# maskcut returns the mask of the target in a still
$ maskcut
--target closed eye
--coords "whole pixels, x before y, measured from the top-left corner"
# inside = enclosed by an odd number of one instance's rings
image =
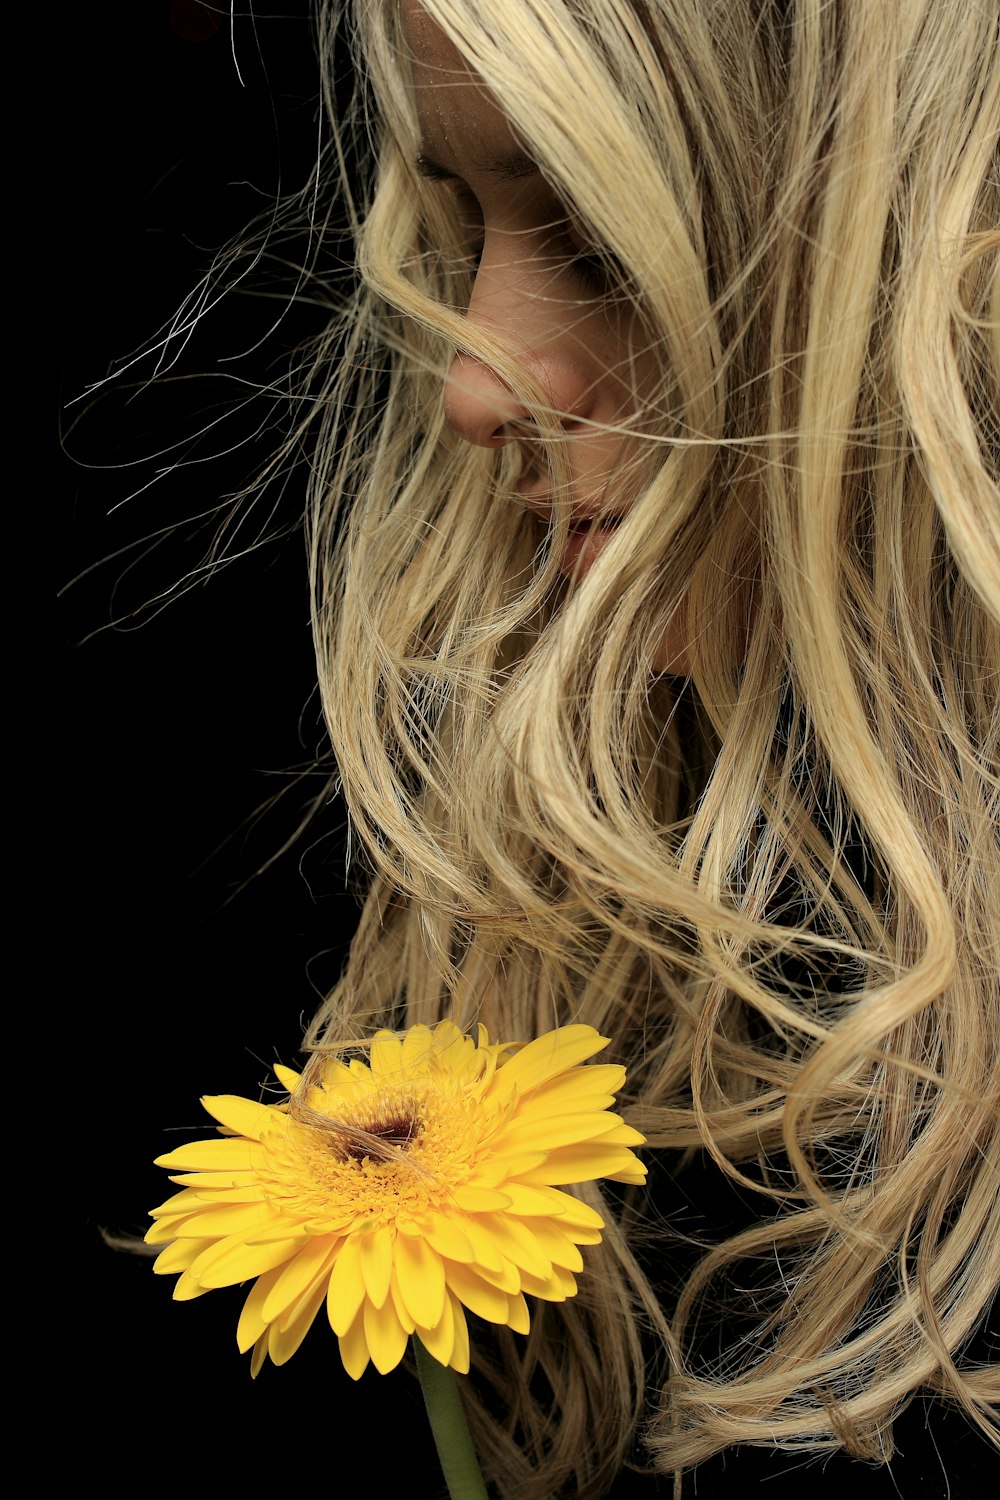
[[[616,275],[616,263],[605,252],[576,250],[570,253],[566,263],[590,292],[606,294],[619,284],[620,275]],[[482,261],[485,248],[485,237],[481,234],[466,245],[466,255],[473,273],[477,272]]]
[[[558,243],[569,267],[587,290],[595,295],[610,295],[626,281],[625,271],[606,248],[594,243],[578,215],[561,209],[551,221],[552,239]],[[485,249],[485,226],[482,208],[474,193],[460,178],[444,173],[437,179],[446,184],[449,196],[454,206],[459,234],[473,274],[478,270]],[[421,175],[431,176],[430,169],[425,169]]]

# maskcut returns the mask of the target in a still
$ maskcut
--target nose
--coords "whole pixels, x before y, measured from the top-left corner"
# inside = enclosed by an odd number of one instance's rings
[[[445,416],[450,426],[470,443],[487,448],[496,448],[525,437],[524,424],[533,425],[532,415],[494,371],[471,354],[460,352],[453,359],[446,380],[444,399]],[[521,361],[526,371],[541,388],[545,401],[555,411],[557,420],[567,434],[593,417],[597,394],[593,375],[580,359],[549,349],[543,357],[522,356]]]
[[[525,410],[515,399],[512,393],[493,371],[471,355],[460,352],[454,357],[446,381],[444,404],[445,416],[450,426],[470,443],[487,448],[495,448],[515,439],[510,424],[529,420]]]
[[[540,391],[566,433],[593,416],[599,382],[579,336],[580,300],[560,299],[554,285],[550,261],[541,268],[539,295],[533,296],[523,282],[524,258],[515,264],[516,277],[507,275],[507,265],[481,265],[466,320],[471,327],[479,326],[504,344]],[[444,396],[445,417],[454,430],[470,443],[493,449],[525,437],[524,424],[533,425],[532,415],[493,369],[468,351],[457,352],[447,375]]]

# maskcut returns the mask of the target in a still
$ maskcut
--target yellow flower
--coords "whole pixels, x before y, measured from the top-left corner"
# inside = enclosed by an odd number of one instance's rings
[[[524,1333],[530,1325],[525,1293],[554,1302],[572,1296],[583,1261],[578,1246],[600,1242],[603,1219],[559,1186],[601,1178],[641,1184],[647,1171],[629,1148],[644,1139],[609,1110],[626,1074],[618,1065],[580,1065],[608,1044],[592,1027],[570,1024],[520,1047],[491,1043],[481,1026],[477,1043],[448,1021],[398,1034],[381,1030],[371,1041],[368,1063],[319,1054],[302,1077],[280,1066],[275,1072],[293,1097],[284,1105],[265,1105],[232,1095],[203,1099],[223,1138],[188,1144],[157,1159],[182,1189],[156,1210],[147,1242],[167,1245],[154,1264],[158,1273],[181,1273],[174,1295],[181,1300],[256,1277],[240,1318],[237,1341],[244,1352],[253,1347],[253,1375],[267,1356],[280,1365],[296,1351],[324,1301],[348,1373],[358,1379],[370,1360],[383,1374],[397,1366],[414,1332],[437,1361],[463,1373],[470,1367],[466,1311]]]

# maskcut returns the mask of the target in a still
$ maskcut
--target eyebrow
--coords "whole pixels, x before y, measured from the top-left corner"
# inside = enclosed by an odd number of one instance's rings
[[[504,181],[516,181],[538,174],[539,168],[536,162],[523,151],[514,150],[505,155],[474,162],[479,169]],[[415,159],[416,171],[421,177],[437,181],[459,181],[459,175],[424,152],[420,152]]]

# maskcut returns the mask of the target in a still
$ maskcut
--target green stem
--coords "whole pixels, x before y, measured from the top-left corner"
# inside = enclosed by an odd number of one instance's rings
[[[450,1500],[487,1500],[487,1494],[461,1402],[454,1371],[440,1364],[424,1347],[418,1336],[414,1335],[412,1341],[424,1399]]]

